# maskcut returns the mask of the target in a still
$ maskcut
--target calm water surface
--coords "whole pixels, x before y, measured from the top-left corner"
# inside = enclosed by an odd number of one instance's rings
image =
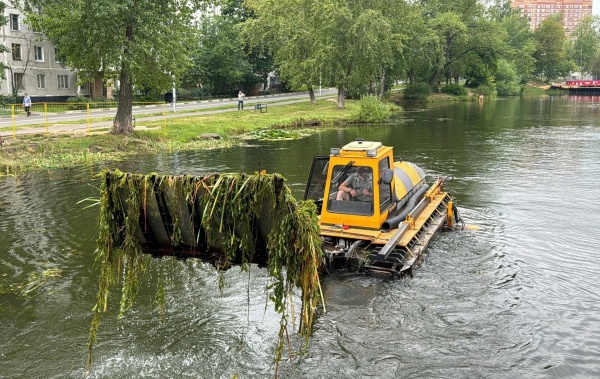
[[[432,176],[449,175],[455,178],[447,187],[456,196],[464,221],[481,229],[442,234],[431,246],[424,261],[412,278],[390,281],[370,277],[339,274],[322,279],[328,312],[319,316],[307,353],[298,354],[303,342],[293,337],[294,358],[279,365],[280,378],[595,378],[600,374],[600,259],[598,247],[600,243],[600,98],[545,97],[489,101],[482,104],[437,105],[432,108],[410,108],[391,125],[329,130],[297,141],[257,142],[229,150],[142,157],[119,165],[119,169],[144,172],[204,174],[209,172],[256,171],[282,172],[297,197],[301,198],[311,158],[360,137],[394,146],[396,158],[416,162]],[[97,207],[85,209],[79,200],[98,196],[96,170],[77,169],[0,179],[0,306],[0,378],[79,378],[85,375],[86,344],[98,273],[94,260]],[[226,288],[220,293],[215,269],[199,262],[154,262],[133,310],[117,321],[117,293],[101,325],[90,378],[233,378],[264,378],[274,376],[272,361],[279,319],[265,299],[266,271],[254,267],[248,275],[236,269],[226,272]],[[161,318],[153,298],[158,272],[176,270],[177,278],[170,284],[167,311]]]

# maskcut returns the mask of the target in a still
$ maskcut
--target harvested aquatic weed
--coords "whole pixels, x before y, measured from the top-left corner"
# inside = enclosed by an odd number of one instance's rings
[[[322,298],[318,271],[322,256],[316,210],[313,202],[296,202],[281,176],[276,174],[213,174],[201,177],[187,176],[140,175],[107,170],[101,173],[102,181],[100,197],[99,234],[95,258],[100,267],[99,286],[90,329],[88,364],[92,364],[92,348],[96,340],[101,314],[107,310],[110,290],[121,289],[120,317],[131,307],[141,284],[141,276],[146,271],[151,255],[175,255],[179,257],[196,257],[209,260],[221,271],[236,264],[246,271],[262,254],[272,281],[268,286],[268,294],[281,318],[275,361],[280,361],[288,332],[288,320],[293,314],[292,294],[295,287],[299,287],[302,293],[299,332],[308,342],[317,308]],[[216,251],[210,257],[197,253],[201,246]],[[160,225],[152,235],[148,231],[153,220],[160,220]],[[164,299],[165,286],[159,285],[158,299]],[[176,275],[176,270],[166,270],[171,275]],[[165,246],[165,239],[170,246]]]

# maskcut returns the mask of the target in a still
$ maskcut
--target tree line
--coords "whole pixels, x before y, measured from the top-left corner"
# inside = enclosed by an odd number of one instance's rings
[[[270,73],[277,73],[286,88],[292,90],[306,88],[314,102],[314,88],[319,85],[338,88],[337,104],[343,109],[346,97],[359,97],[367,94],[384,95],[399,79],[411,84],[425,84],[430,87],[454,83],[501,95],[518,95],[526,82],[534,77],[549,82],[575,71],[600,76],[600,20],[595,17],[585,19],[570,36],[565,34],[560,15],[548,16],[535,31],[531,31],[528,20],[506,0],[413,0],[212,0],[106,0],[101,2],[74,0],[26,0],[20,2],[28,23],[37,31],[43,32],[60,51],[66,65],[78,71],[82,79],[118,79],[118,106],[115,133],[131,133],[131,108],[134,91],[168,91],[174,84],[202,94],[229,95],[237,88],[251,88],[266,82]]]

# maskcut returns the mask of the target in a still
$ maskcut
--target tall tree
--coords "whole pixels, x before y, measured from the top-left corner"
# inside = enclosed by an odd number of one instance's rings
[[[405,29],[408,36],[403,50],[403,54],[406,65],[406,77],[411,84],[428,82],[432,72],[439,67],[439,62],[438,56],[442,55],[442,48],[437,33],[431,28],[427,24],[426,12],[423,6],[418,5],[413,8],[410,18],[412,22],[410,27]]]
[[[600,53],[600,18],[596,17],[587,17],[578,25],[570,37],[568,51],[568,55],[572,58],[579,68],[582,75],[589,74],[592,70],[595,59]]]
[[[545,78],[546,82],[557,78],[569,71],[569,68],[573,66],[573,62],[569,61],[566,52],[566,47],[565,43],[566,39],[564,30],[560,15],[553,15],[545,18],[534,32],[534,37],[537,42],[537,49],[534,55],[537,61],[536,66],[536,71],[537,75]]]
[[[464,76],[468,81],[492,75],[498,59],[503,54],[506,32],[497,23],[486,19],[482,3],[476,0],[460,0],[451,2],[439,0],[421,0],[423,15],[426,25],[434,34],[435,50],[440,52],[435,57],[428,80],[429,84],[433,86],[443,77],[447,80],[453,77]]]
[[[501,20],[501,25],[506,32],[508,36],[506,43],[507,48],[505,57],[516,69],[516,71],[520,78],[521,83],[524,83],[530,79],[532,74],[535,70],[535,65],[536,61],[533,55],[535,54],[537,44],[529,25],[527,18],[514,14]]]
[[[184,85],[189,86],[201,86],[214,95],[224,95],[231,96],[234,89],[241,82],[247,74],[252,72],[251,67],[246,58],[242,41],[231,19],[226,17],[216,16],[202,19],[201,32],[198,41],[197,51],[194,55],[193,65],[184,77]]]
[[[400,50],[401,36],[394,32],[388,12],[404,2],[379,0],[342,2],[335,0],[248,0],[248,4],[257,15],[257,19],[246,24],[246,33],[256,40],[262,38],[268,41],[278,64],[282,67],[281,74],[296,86],[302,83],[310,87],[320,78],[328,85],[332,85],[338,87],[338,107],[344,108],[347,90],[360,94],[365,92],[376,78],[381,78],[394,60],[392,55]],[[289,17],[293,13],[295,17]]]
[[[245,62],[249,68],[244,75],[242,86],[248,90],[254,87],[261,82],[266,89],[269,75],[275,71],[274,59],[268,46],[261,41],[251,44],[246,40],[241,40],[245,55]],[[257,16],[252,8],[247,5],[247,1],[243,0],[217,0],[221,4],[223,17],[227,19],[235,26],[238,33],[240,32],[240,25],[247,21],[255,19]]]
[[[316,60],[316,28],[311,19],[312,15],[311,10],[313,2],[301,0],[295,1],[253,1],[248,1],[248,5],[258,17],[248,19],[242,26],[245,38],[253,47],[258,48],[266,45],[274,55],[280,78],[290,89],[297,90],[304,86],[308,87],[311,103],[316,103],[312,84],[318,83],[320,66]],[[294,12],[294,17],[280,17],[291,10]]]
[[[113,134],[130,134],[133,130],[131,121],[133,92],[135,84],[150,85],[164,89],[170,88],[173,83],[179,81],[190,64],[189,52],[192,51],[190,44],[195,40],[197,31],[192,21],[196,9],[193,2],[183,2],[176,0],[25,0],[25,11],[30,22],[36,29],[47,35],[60,51],[65,60],[66,65],[85,74],[93,74],[102,72],[115,75],[118,79],[118,106]]]

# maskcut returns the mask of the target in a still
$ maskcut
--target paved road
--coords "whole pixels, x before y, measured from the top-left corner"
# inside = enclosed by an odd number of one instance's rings
[[[204,114],[232,112],[237,112],[237,98],[178,103],[174,107],[171,103],[166,106],[167,114],[158,116],[144,116],[164,112],[165,106],[161,104],[141,106],[134,106],[132,112],[138,122],[154,120],[162,120],[166,118],[197,116]],[[86,111],[73,111],[66,113],[48,114],[48,133],[84,131],[88,129],[112,127],[112,121],[99,121],[88,124]],[[244,106],[244,111],[253,111],[256,103],[267,103],[271,107],[309,100],[307,91],[281,94],[245,97]],[[15,135],[36,134],[46,133],[46,122],[44,114],[33,114],[29,117],[16,117],[14,121],[16,128]],[[0,134],[5,139],[10,138],[13,134],[12,127],[12,120],[9,116],[0,118],[0,128],[4,129]],[[113,118],[116,113],[116,107],[107,109],[92,110],[89,118],[94,119],[109,117]],[[325,89],[320,92],[322,97],[336,95],[336,89]],[[231,106],[226,109],[210,109],[224,106]],[[315,91],[316,96],[319,97],[319,91]],[[65,122],[71,122],[71,124],[59,124]]]

